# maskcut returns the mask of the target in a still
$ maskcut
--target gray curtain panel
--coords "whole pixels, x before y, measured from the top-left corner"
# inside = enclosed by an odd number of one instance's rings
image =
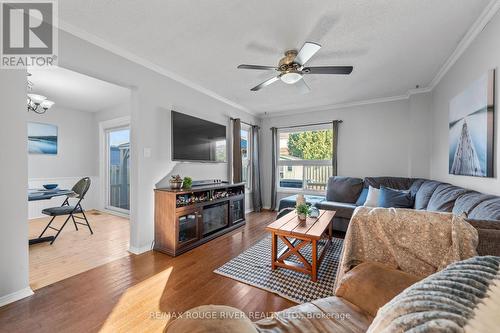
[[[259,126],[252,126],[252,180],[252,194],[253,208],[255,212],[260,212],[262,208],[261,190],[260,175],[260,153]]]
[[[338,145],[338,142],[339,124],[343,122],[335,119],[332,123],[333,138],[332,145],[332,176],[337,176],[338,172],[337,167]]]
[[[275,210],[277,203],[277,166],[279,150],[278,145],[279,140],[278,135],[278,129],[274,127],[271,128],[272,136],[272,164],[271,168],[272,172],[271,187],[271,210]]]
[[[238,183],[242,181],[242,167],[241,144],[241,124],[240,119],[233,119],[232,122],[233,133],[232,134],[232,158],[233,180],[234,183]]]

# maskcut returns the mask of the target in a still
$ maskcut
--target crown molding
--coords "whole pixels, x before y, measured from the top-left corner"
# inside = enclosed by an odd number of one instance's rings
[[[334,104],[324,105],[310,108],[306,108],[308,112],[314,112],[329,111],[338,109],[349,108],[373,104],[384,103],[399,101],[403,100],[407,100],[413,95],[418,94],[427,93],[431,91],[431,89],[427,88],[410,89],[407,94],[401,95],[376,98],[350,102]],[[295,109],[281,111],[274,111],[262,112],[257,114],[258,117],[266,118],[278,116],[290,115],[304,113],[304,108],[299,108]]]
[[[154,63],[132,53],[95,35],[89,33],[63,20],[59,19],[59,23],[58,28],[99,47],[110,52],[153,71],[159,74],[169,78],[186,86],[210,97],[234,108],[252,115],[255,115],[256,113],[243,106],[220,95],[211,90],[189,80]]]
[[[102,39],[70,24],[63,20],[59,20],[59,28],[73,35],[102,48],[169,78],[241,111],[262,118],[303,113],[305,108],[297,109],[290,109],[282,111],[255,112],[208,89],[162,67]],[[309,108],[307,108],[308,112],[333,110],[342,108],[346,108],[409,99],[411,95],[432,92],[447,73],[497,13],[500,9],[500,0],[492,0],[485,8],[481,14],[472,25],[432,80],[426,87],[408,90],[406,94],[402,95],[393,96],[369,99],[344,103],[340,103]]]
[[[481,14],[466,33],[455,49],[428,86],[431,90],[435,88],[451,68],[468,48],[476,38],[484,29],[500,9],[500,0],[492,0],[485,8]]]

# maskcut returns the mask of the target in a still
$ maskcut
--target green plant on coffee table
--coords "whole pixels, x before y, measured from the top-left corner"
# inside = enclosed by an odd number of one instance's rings
[[[183,188],[184,188],[188,189],[192,187],[192,178],[188,177],[184,177],[183,182]]]
[[[302,204],[297,205],[296,208],[297,215],[299,216],[299,219],[306,219],[310,212],[309,207],[306,203],[302,203]]]

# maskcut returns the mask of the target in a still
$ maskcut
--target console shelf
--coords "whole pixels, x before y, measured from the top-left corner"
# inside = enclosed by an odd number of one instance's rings
[[[231,184],[224,183],[197,187],[188,190],[160,189],[155,189],[155,242],[154,249],[172,256],[176,256],[202,244],[212,239],[235,229],[245,224],[245,183]]]

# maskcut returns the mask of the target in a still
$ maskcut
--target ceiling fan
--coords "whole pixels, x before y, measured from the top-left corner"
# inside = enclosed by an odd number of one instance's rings
[[[347,75],[351,73],[354,67],[350,66],[332,66],[310,67],[305,67],[305,64],[318,52],[321,47],[319,44],[312,42],[306,42],[299,51],[295,50],[289,50],[284,53],[285,57],[280,60],[277,67],[271,66],[252,65],[242,64],[236,67],[240,69],[267,70],[275,70],[280,73],[276,76],[271,78],[252,88],[251,91],[257,91],[279,80],[287,84],[296,84],[302,93],[306,93],[311,90],[303,78],[303,75],[308,74],[328,74]]]

